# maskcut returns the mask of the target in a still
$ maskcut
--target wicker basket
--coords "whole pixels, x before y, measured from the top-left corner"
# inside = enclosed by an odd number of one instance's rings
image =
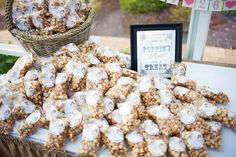
[[[86,20],[83,24],[64,33],[60,33],[51,35],[33,35],[29,33],[21,31],[16,28],[13,23],[12,16],[12,11],[13,1],[15,0],[7,0],[6,3],[6,13],[7,27],[8,29],[14,37],[16,37],[25,49],[32,53],[35,53],[40,56],[44,56],[52,54],[57,51],[60,47],[70,43],[80,44],[87,40],[88,40],[90,34],[90,30],[92,22],[94,15],[91,10]]]

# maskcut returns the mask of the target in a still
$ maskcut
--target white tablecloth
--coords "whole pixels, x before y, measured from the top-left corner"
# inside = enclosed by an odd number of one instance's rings
[[[211,87],[216,90],[221,90],[226,93],[229,97],[230,99],[230,103],[226,106],[232,111],[236,112],[236,68],[232,68],[216,66],[200,64],[192,63],[188,63],[187,76],[191,79],[196,80],[199,84],[203,85],[207,85]],[[210,150],[209,151],[210,156],[215,157],[236,157],[236,144],[235,146],[236,138],[236,132],[234,132],[224,127],[223,132],[223,147],[222,151],[218,151]]]
[[[189,78],[196,81],[201,85],[207,85],[211,87],[216,90],[220,90],[228,94],[228,95],[230,99],[230,104],[226,106],[233,111],[236,112],[236,68],[232,68],[224,67],[209,65],[193,63],[187,63],[188,67],[187,70],[187,74],[188,78]],[[222,151],[218,151],[210,150],[209,151],[210,156],[215,157],[236,157],[236,147],[234,142],[236,142],[236,132],[234,132],[226,128],[224,128],[223,133],[223,149]],[[28,140],[37,142],[42,143],[46,142],[48,134],[48,131],[45,129],[37,129],[39,130],[28,138],[30,139]],[[79,154],[79,148],[81,136],[79,136],[77,140],[73,143],[66,141],[65,148],[66,151],[75,154]],[[100,150],[100,153],[99,153],[101,157],[105,157],[109,156],[109,151],[107,150]],[[17,136],[17,132],[16,130],[19,124],[19,122],[18,121],[12,132],[12,136],[18,137]]]

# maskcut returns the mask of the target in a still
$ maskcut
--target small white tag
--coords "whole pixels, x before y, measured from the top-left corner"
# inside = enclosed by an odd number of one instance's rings
[[[58,119],[51,121],[49,127],[49,129],[52,134],[59,135],[63,133],[65,129],[65,125],[63,121],[64,120]]]
[[[4,105],[1,105],[0,108],[0,121],[1,121],[5,120],[9,118],[11,114],[11,110],[8,106]]]
[[[222,10],[224,3],[222,0],[210,0],[209,7],[209,11],[222,11]]]
[[[195,9],[200,10],[208,10],[209,2],[212,0],[197,0],[195,4]]]
[[[166,3],[177,5],[178,5],[179,1],[180,0],[167,0]]]
[[[25,122],[28,124],[34,124],[40,119],[41,115],[40,111],[36,110],[36,111],[32,113],[26,118]]]

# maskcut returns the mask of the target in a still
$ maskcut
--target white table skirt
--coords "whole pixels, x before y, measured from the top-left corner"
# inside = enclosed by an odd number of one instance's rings
[[[193,63],[185,63],[188,65],[187,72],[187,77],[190,79],[197,81],[199,85],[207,85],[211,87],[216,90],[220,90],[228,94],[228,95],[230,99],[230,104],[226,106],[231,110],[235,112],[236,112],[236,68],[223,67],[203,64]],[[210,156],[215,157],[236,157],[236,148],[235,144],[236,140],[236,132],[234,132],[224,127],[223,132],[223,148],[221,151],[209,150],[209,152]],[[28,138],[31,142],[32,141],[39,143],[44,143],[47,141],[48,131],[42,128],[37,130],[37,132],[32,135]],[[79,147],[81,139],[81,134],[74,143],[72,143],[68,140],[65,145],[65,150],[73,154],[79,154]],[[99,157],[105,157],[110,156],[108,151],[107,149],[105,150],[101,149],[99,153]],[[17,132],[16,130],[19,124],[19,122],[17,122],[11,134],[12,136],[17,137]]]

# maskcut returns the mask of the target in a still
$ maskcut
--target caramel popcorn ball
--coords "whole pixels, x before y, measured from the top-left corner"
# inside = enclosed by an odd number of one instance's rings
[[[41,85],[39,81],[26,81],[28,82],[24,82],[25,91],[26,95],[30,101],[31,101],[37,106],[41,106],[42,104],[42,94]]]
[[[145,143],[144,138],[139,132],[138,134],[138,130],[134,130],[132,131],[126,135],[126,138],[128,143],[131,148],[132,152],[132,154],[134,157],[138,157],[145,156],[147,152],[146,147],[147,147],[146,145],[146,141]]]
[[[33,102],[37,107],[41,106],[43,102],[42,101],[42,88],[41,84],[38,79],[39,79],[39,71],[34,68],[30,69],[25,75],[23,84],[24,88],[24,92],[29,100]]]
[[[80,134],[83,128],[81,127],[83,126],[82,119],[82,114],[78,111],[74,110],[76,111],[72,111],[74,112],[68,115],[69,126],[66,130],[66,137],[67,137],[72,141],[70,142],[74,142],[79,134]]]
[[[215,105],[208,102],[203,102],[199,108],[199,115],[204,118],[220,122],[221,123],[227,127],[232,129],[235,130],[236,126],[236,115],[235,113],[230,111],[226,108],[222,107],[217,108]]]
[[[109,126],[109,124],[107,120],[105,118],[97,119],[91,118],[93,119],[91,119],[85,122],[87,123],[83,125],[87,126],[85,125],[90,124],[96,125],[99,128],[100,132],[100,146],[103,148],[108,148],[108,139],[106,135],[105,134],[106,131]]]
[[[20,76],[23,77],[33,65],[35,61],[35,56],[34,58],[33,54],[25,54],[25,55],[17,60],[12,68],[12,70],[17,71],[18,71]]]
[[[93,91],[88,91],[86,94],[86,102],[88,106],[89,111],[91,116],[91,118],[102,118],[104,117],[104,113],[103,111],[104,107],[100,96],[100,92],[95,90],[91,90]]]
[[[172,89],[174,87],[172,83],[169,79],[157,76],[158,77],[155,77],[153,78],[154,86],[156,89],[161,90],[168,89]]]
[[[184,108],[180,110],[179,114],[179,118],[182,123],[184,126],[185,130],[190,131],[196,130],[196,129],[201,132],[201,133],[204,137],[208,136],[211,129],[210,128],[210,127],[205,120],[198,116],[195,112],[191,107],[182,107]]]
[[[109,63],[119,62],[118,54],[119,53],[115,51],[110,49],[111,48],[105,47],[99,47],[95,50],[96,52],[96,56],[100,61],[104,63],[104,64]]]
[[[68,124],[62,119],[55,119],[50,122],[49,131],[48,141],[45,143],[45,147],[50,149],[54,149],[58,150],[63,151],[65,142],[65,131]]]
[[[182,101],[176,100],[174,101],[169,104],[168,103],[168,107],[172,114],[177,115],[182,107],[183,107],[183,104],[180,102]]]
[[[159,91],[160,99],[160,104],[163,105],[168,105],[174,102],[175,102],[175,98],[172,91],[168,89],[163,89]]]
[[[46,123],[46,119],[42,113],[41,111],[37,110],[36,110],[27,117],[24,122],[22,122],[18,130],[19,136],[21,138],[25,138],[29,136],[34,133],[37,129],[41,127]]]
[[[48,98],[49,98],[51,93],[54,89],[53,88],[55,85],[56,73],[56,69],[53,64],[49,63],[44,65],[41,68],[41,73],[39,77],[40,77],[39,80],[42,85],[43,95],[43,101],[44,101]]]
[[[0,135],[9,135],[10,132],[13,127],[14,123],[14,118],[13,118],[11,109],[7,106],[3,104],[1,104],[1,100],[2,101],[0,98]]]
[[[137,80],[141,75],[135,71],[128,69],[124,68],[123,70],[122,68],[122,72],[123,76],[133,78],[135,80]]]
[[[187,67],[185,64],[181,63],[177,64],[179,63],[175,64],[173,64],[171,68],[172,76],[180,75],[181,76],[185,76],[186,75],[186,71]]]
[[[121,68],[119,64],[117,63],[109,63],[105,65],[105,68],[107,72],[109,80],[109,84],[111,88],[112,87],[116,84],[117,80],[121,77]]]
[[[162,135],[167,136],[175,135],[179,134],[180,130],[182,129],[182,125],[180,121],[176,118],[174,116],[169,110],[166,106],[161,105],[159,106],[155,105],[148,108],[148,113],[151,118],[157,123],[160,128],[160,131]]]
[[[51,104],[55,102],[50,103],[52,102],[47,103],[49,102],[43,104],[43,110],[45,115],[46,121],[45,125],[43,126],[48,129],[49,127],[49,125],[50,121],[54,120],[58,118],[59,118],[59,113],[60,113],[58,108],[57,107],[57,106]]]
[[[75,60],[72,59],[65,65],[64,70],[65,72],[68,76],[68,81],[70,82],[69,86],[71,91],[75,92],[86,88],[86,80],[85,76],[87,72],[87,66],[81,63],[79,63]]]
[[[122,131],[126,133],[132,130],[137,127],[138,127],[138,126],[140,122],[140,120],[138,118],[137,112],[134,106],[133,106],[128,103],[124,103],[121,105],[122,104],[118,104],[120,105],[118,111],[121,117],[120,127],[122,130]]]
[[[54,64],[56,68],[60,70],[64,68],[67,63],[68,63],[71,58],[67,52],[66,50],[62,49],[58,50],[55,54],[54,52],[54,59],[55,57],[54,62]]]
[[[110,88],[105,95],[110,97],[110,98],[114,99],[118,101],[125,100],[127,96],[131,91],[132,90],[134,85],[133,86],[134,80],[132,78],[126,77],[123,77],[119,78],[117,82],[114,86],[115,87]]]
[[[103,109],[103,115],[105,116],[109,115],[113,110],[114,112],[115,105],[114,101],[110,98],[108,97],[104,97],[103,100],[103,105],[102,103]]]
[[[105,136],[106,134],[108,140],[108,144],[107,144],[110,151],[112,155],[117,156],[123,156],[127,154],[128,150],[125,145],[124,139],[124,135],[120,128],[119,128],[116,126],[112,126],[108,128],[107,129],[105,133]]]
[[[63,100],[68,99],[67,92],[67,82],[68,78],[67,74],[63,73],[57,73],[57,75],[55,81],[55,88],[50,95],[50,98],[56,100]]]
[[[113,111],[108,115],[106,117],[109,123],[113,125],[114,124],[120,124],[122,121],[122,116],[119,111],[120,110],[116,109]]]
[[[139,128],[139,132],[143,135],[145,139],[149,138],[153,136],[158,136],[160,134],[160,130],[157,124],[152,121],[153,120],[148,119],[146,120],[144,120],[141,124]]]
[[[36,108],[35,104],[34,104],[30,101],[24,98],[20,98],[19,101],[20,102],[16,102],[17,104],[16,103],[13,109],[12,108],[12,113],[15,118],[19,119],[23,119],[27,117],[27,116],[36,110]]]
[[[138,118],[140,119],[144,119],[148,118],[148,114],[147,113],[146,108],[143,103],[141,98],[141,94],[139,93],[140,92],[134,91],[132,92],[128,95],[126,100],[125,101],[125,102],[130,104],[130,105],[134,106],[135,110],[136,108]]]
[[[205,140],[206,146],[213,149],[220,150],[222,147],[222,124],[218,122],[214,121],[209,121],[207,122],[210,127],[210,132],[208,136],[203,138],[205,138]]]
[[[145,106],[149,106],[153,105],[160,104],[160,99],[159,94],[157,90],[158,89],[155,89],[152,82],[152,78],[147,77],[143,76],[144,77],[140,77],[137,81],[138,82],[137,89],[141,94],[141,96],[143,103]]]
[[[166,140],[161,138],[156,137],[156,138],[149,139],[147,142],[147,155],[145,156],[150,157],[167,157],[167,152],[168,144]]]
[[[98,59],[94,53],[88,52],[90,53],[82,54],[82,55],[81,59],[84,64],[88,65],[88,67],[97,67],[95,66],[102,67],[103,66],[103,62],[102,64],[99,59]]]
[[[174,93],[175,97],[180,100],[185,102],[192,103],[194,101],[201,99],[201,95],[198,93],[192,90],[190,90],[187,88],[179,86],[177,86],[176,88],[175,86]]]
[[[186,146],[181,138],[174,136],[172,137],[171,138],[170,136],[169,141],[168,156],[173,157],[188,157],[187,149]]]
[[[86,90],[99,90],[103,92],[106,92],[109,88],[109,83],[108,76],[104,69],[95,67],[91,67],[93,68],[89,68],[88,71],[86,83]]]
[[[218,103],[227,104],[229,103],[229,99],[227,95],[225,93],[216,91],[213,91],[210,87],[206,86],[202,86],[201,85],[200,90],[199,92],[205,97],[217,102]]]
[[[172,77],[172,81],[175,86],[182,86],[189,89],[194,90],[196,90],[196,82],[192,80],[188,80],[186,76],[177,75]]]
[[[138,130],[134,130],[130,132],[126,135],[126,138],[130,147],[133,148],[135,147],[135,145],[144,141],[144,139],[143,135],[138,132]]]
[[[181,136],[188,149],[188,155],[192,157],[197,157],[201,156],[202,157],[208,157],[208,153],[206,148],[204,139],[202,134],[198,131],[194,131],[188,132],[189,131],[185,131],[181,133]]]
[[[83,128],[82,137],[82,139],[80,147],[80,151],[82,155],[87,156],[98,156],[99,143],[100,139],[100,132],[98,126],[97,126],[93,124],[89,124]]]

